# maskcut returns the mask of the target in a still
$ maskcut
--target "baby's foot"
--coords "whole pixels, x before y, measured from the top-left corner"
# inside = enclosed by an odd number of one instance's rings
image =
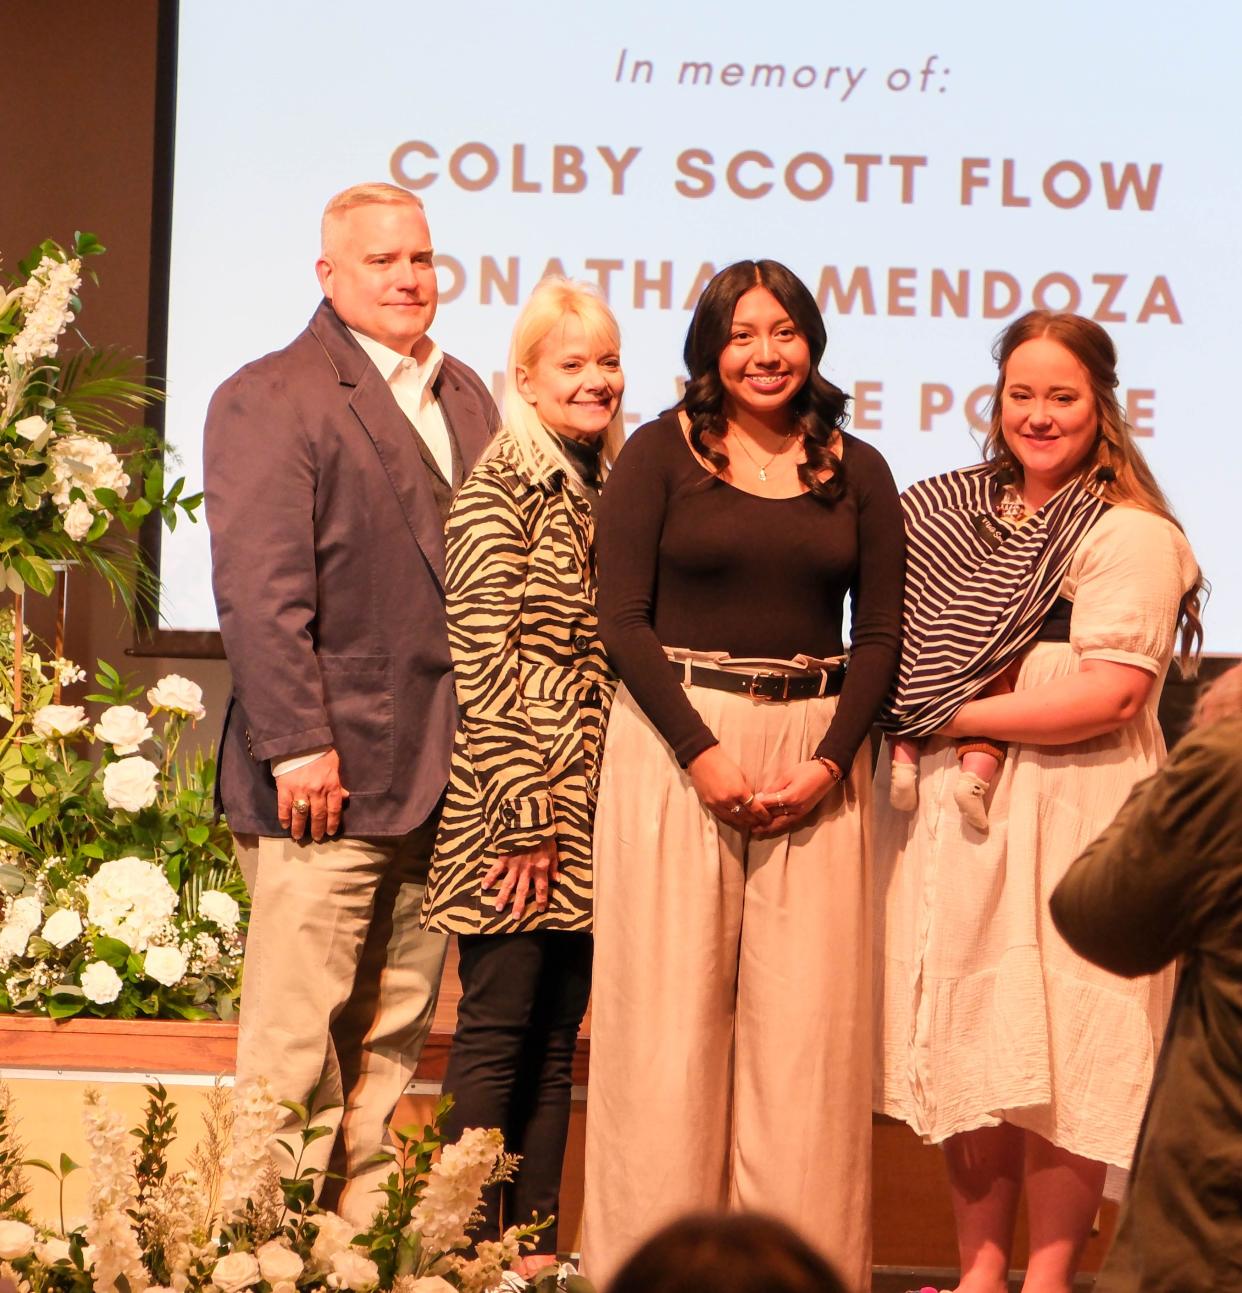
[[[961,814],[970,825],[980,832],[986,834],[990,828],[983,800],[989,786],[988,782],[974,774],[961,769],[958,773],[954,789],[954,798]]]
[[[899,763],[895,761],[891,765],[891,776],[889,798],[891,806],[899,811],[908,812],[916,810],[918,801],[917,779],[918,771],[917,763]]]

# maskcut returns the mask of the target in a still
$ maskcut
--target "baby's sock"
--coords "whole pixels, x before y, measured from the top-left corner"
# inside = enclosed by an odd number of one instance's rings
[[[954,788],[954,798],[961,814],[969,824],[982,833],[987,833],[990,828],[984,804],[984,798],[989,786],[989,782],[972,773],[963,769],[958,772]]]
[[[893,761],[891,765],[891,777],[889,797],[890,803],[895,809],[905,812],[915,811],[918,801],[918,792],[917,787],[918,767],[917,763],[904,763]]]

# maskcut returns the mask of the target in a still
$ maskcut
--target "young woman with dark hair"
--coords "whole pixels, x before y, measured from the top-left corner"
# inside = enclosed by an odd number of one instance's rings
[[[639,1239],[684,1210],[729,1205],[774,1211],[809,1236],[857,1287],[869,1276],[869,756],[856,757],[890,684],[897,655],[903,557],[902,519],[892,478],[878,451],[844,431],[846,396],[818,373],[826,334],[812,295],[790,271],[773,261],[744,262],[722,270],[703,293],[684,350],[690,377],[682,403],[635,433],[619,458],[600,505],[600,631],[622,684],[607,736],[596,828],[596,948],[584,1257],[591,1279],[604,1282]],[[852,606],[850,665],[843,669],[842,617],[847,595]]]

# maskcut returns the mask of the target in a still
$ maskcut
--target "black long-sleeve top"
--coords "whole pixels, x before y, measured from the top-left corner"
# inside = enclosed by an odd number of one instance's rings
[[[843,652],[842,625],[845,596],[851,597],[851,653],[838,710],[816,751],[847,772],[891,684],[899,649],[904,559],[904,526],[896,488],[884,458],[867,443],[845,434],[842,456],[848,491],[832,506],[806,494],[784,499],[761,498],[712,477],[694,457],[674,413],[639,428],[623,449],[602,493],[597,530],[600,632],[617,673],[683,765],[716,742],[670,668],[663,646],[726,652],[739,657],[835,656]]]

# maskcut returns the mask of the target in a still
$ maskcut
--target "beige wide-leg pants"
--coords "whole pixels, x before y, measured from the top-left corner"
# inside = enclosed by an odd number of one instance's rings
[[[656,1229],[686,1210],[725,1207],[772,1212],[790,1223],[830,1260],[851,1289],[869,1287],[871,1138],[870,758],[862,751],[844,785],[832,791],[803,826],[771,839],[755,840],[722,824],[701,803],[666,745],[622,686],[610,716],[595,833],[595,957],[587,1124],[583,1269],[602,1288],[634,1248]],[[771,784],[783,768],[811,756],[835,712],[835,697],[777,704],[692,686],[688,698],[758,789]]]
[[[345,1180],[327,1179],[319,1199],[362,1229],[384,1199],[376,1190],[391,1170],[365,1161],[388,1143],[387,1126],[397,1102],[408,1083],[430,1028],[448,937],[420,930],[418,919],[434,836],[434,821],[401,838],[294,843],[289,837],[237,837],[237,853],[253,902],[245,953],[236,1079],[266,1077],[276,1098],[303,1102],[318,1083],[314,1104],[336,1106],[313,1119],[334,1133],[309,1145],[302,1166],[334,1171]],[[281,1136],[298,1150],[295,1117],[290,1113]],[[290,1174],[291,1160],[281,1155],[282,1174]]]

